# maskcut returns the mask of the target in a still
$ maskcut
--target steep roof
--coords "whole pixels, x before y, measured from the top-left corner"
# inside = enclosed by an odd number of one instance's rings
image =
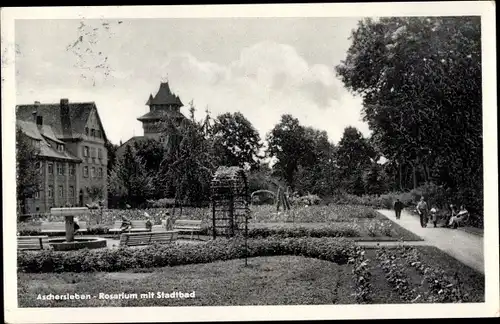
[[[117,156],[121,156],[125,151],[126,146],[129,145],[133,148],[134,144],[147,139],[145,136],[134,136],[117,148],[116,154]]]
[[[174,110],[155,110],[149,112],[142,116],[136,119],[140,120],[138,121],[149,120],[159,120],[166,117],[175,118],[180,118],[184,119],[185,117],[181,112]]]
[[[81,159],[73,155],[69,152],[67,150],[59,151],[51,145],[48,139],[53,141],[59,144],[63,144],[65,143],[55,138],[54,133],[50,126],[46,125],[39,127],[33,122],[20,120],[16,120],[16,124],[26,136],[38,141],[40,150],[39,155],[41,157],[51,158],[71,161],[76,162],[81,162]]]
[[[53,136],[59,139],[81,138],[85,133],[85,126],[92,110],[93,109],[97,109],[94,102],[84,102],[78,103],[68,102],[68,107],[67,114],[64,113],[60,103],[20,105],[16,106],[16,119],[19,120],[33,122],[33,112],[37,110],[37,115],[42,116],[44,125],[49,125],[52,131]],[[105,130],[102,128],[103,137],[106,140]],[[98,117],[100,122],[99,114],[97,114]]]
[[[162,82],[159,89],[157,93],[154,97],[150,97],[147,103],[147,105],[174,105],[183,106],[183,104],[178,96],[172,93],[167,82],[164,83]]]

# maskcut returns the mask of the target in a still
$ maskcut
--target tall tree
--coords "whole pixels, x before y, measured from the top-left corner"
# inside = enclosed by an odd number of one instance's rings
[[[216,157],[219,165],[244,167],[249,166],[255,169],[259,164],[259,152],[262,147],[259,134],[249,120],[245,118],[243,114],[239,112],[233,113],[225,113],[220,115],[215,119],[215,123],[211,129],[212,138]]]
[[[203,130],[203,124],[190,120],[184,120],[176,129],[180,141],[178,146],[173,150],[167,153],[161,165],[161,172],[165,177],[165,191],[167,195],[174,191],[175,204],[184,203],[200,204],[208,200],[210,192],[210,182],[215,166],[210,148],[210,143],[205,137]]]
[[[345,187],[350,188],[355,183],[357,188],[359,187],[359,179],[361,179],[361,184],[364,172],[371,164],[376,157],[376,152],[370,144],[368,140],[364,138],[360,131],[353,127],[349,126],[344,129],[343,135],[337,146],[336,161],[339,167],[339,175]],[[360,193],[360,188],[355,190]]]
[[[130,145],[127,145],[124,153],[122,157],[118,159],[115,169],[112,171],[109,182],[109,188],[110,196],[121,197],[128,203],[135,206],[142,204],[150,197],[154,189],[152,177],[147,172],[143,160],[134,151]]]
[[[30,138],[23,134],[22,129],[18,128],[16,130],[16,174],[17,196],[17,201],[23,205],[22,213],[27,212],[24,205],[26,198],[32,198],[35,192],[36,192],[40,189],[41,179],[37,167],[39,160],[38,161],[39,148],[31,142]]]
[[[276,125],[267,136],[268,147],[266,152],[268,156],[277,160],[273,167],[279,172],[288,185],[293,189],[295,185],[294,177],[300,164],[308,160],[309,155],[313,152],[311,141],[307,139],[305,128],[297,121],[299,120],[288,114],[284,114],[281,118],[280,122]]]
[[[113,170],[116,163],[117,157],[117,153],[116,153],[119,146],[114,144],[109,141],[105,141],[105,147],[107,151],[107,160],[108,158],[107,165],[107,170],[108,176],[110,175]],[[120,140],[120,144],[121,146],[121,142]]]
[[[435,181],[440,182],[461,192],[465,200],[472,200],[478,209],[482,209],[482,100],[481,63],[481,32],[480,17],[426,17],[366,19],[361,21],[351,37],[352,41],[345,60],[335,69],[346,86],[363,97],[364,117],[383,153],[388,159],[397,161],[399,170],[408,165],[412,168],[413,187],[424,181]]]

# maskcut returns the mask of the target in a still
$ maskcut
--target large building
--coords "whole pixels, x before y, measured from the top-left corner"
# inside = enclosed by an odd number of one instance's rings
[[[83,206],[95,199],[96,191],[101,197],[107,207],[107,150],[105,146],[106,136],[95,102],[70,103],[68,99],[61,99],[59,103],[43,104],[37,103],[26,105],[20,105],[16,107],[16,123],[26,137],[40,149],[38,167],[42,181],[41,190],[31,198],[24,202],[24,210],[30,213],[39,213],[48,212],[51,207],[76,206]]]
[[[152,139],[167,143],[168,141],[168,134],[162,130],[164,126],[161,122],[168,118],[175,123],[179,123],[186,118],[180,111],[180,109],[183,105],[179,97],[172,92],[167,82],[162,82],[155,96],[150,95],[146,105],[149,106],[149,112],[138,118],[137,119],[142,123],[144,135],[142,136],[134,136],[124,143],[118,148],[117,154],[120,155],[124,152],[126,146],[131,145],[145,139]]]

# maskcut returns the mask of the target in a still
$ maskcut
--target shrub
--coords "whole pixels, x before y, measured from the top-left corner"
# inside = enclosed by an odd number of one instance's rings
[[[90,272],[101,271],[105,272],[122,271],[128,269],[146,268],[172,266],[228,260],[232,259],[243,258],[247,250],[249,257],[285,255],[293,255],[316,258],[342,264],[347,263],[355,248],[354,243],[341,239],[291,238],[269,238],[265,239],[248,239],[248,251],[244,246],[244,242],[239,239],[218,239],[202,244],[183,244],[155,245],[142,248],[127,248],[88,250],[81,250],[66,252],[60,252],[51,250],[39,252],[27,251],[18,251],[18,271],[34,273],[45,272]]]

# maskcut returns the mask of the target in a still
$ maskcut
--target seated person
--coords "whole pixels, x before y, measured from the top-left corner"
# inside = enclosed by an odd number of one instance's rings
[[[152,230],[152,226],[151,217],[147,212],[144,212],[144,216],[146,217],[146,221],[145,225],[147,230],[150,231]]]
[[[455,215],[452,215],[448,225],[449,226],[455,229],[465,220],[468,215],[468,211],[466,210],[464,205],[463,204],[460,208],[459,212]]]
[[[122,232],[124,230],[128,230],[131,226],[131,221],[124,216],[122,216],[122,221],[121,228]]]
[[[76,233],[80,228],[79,221],[77,217],[74,217],[74,233]]]

